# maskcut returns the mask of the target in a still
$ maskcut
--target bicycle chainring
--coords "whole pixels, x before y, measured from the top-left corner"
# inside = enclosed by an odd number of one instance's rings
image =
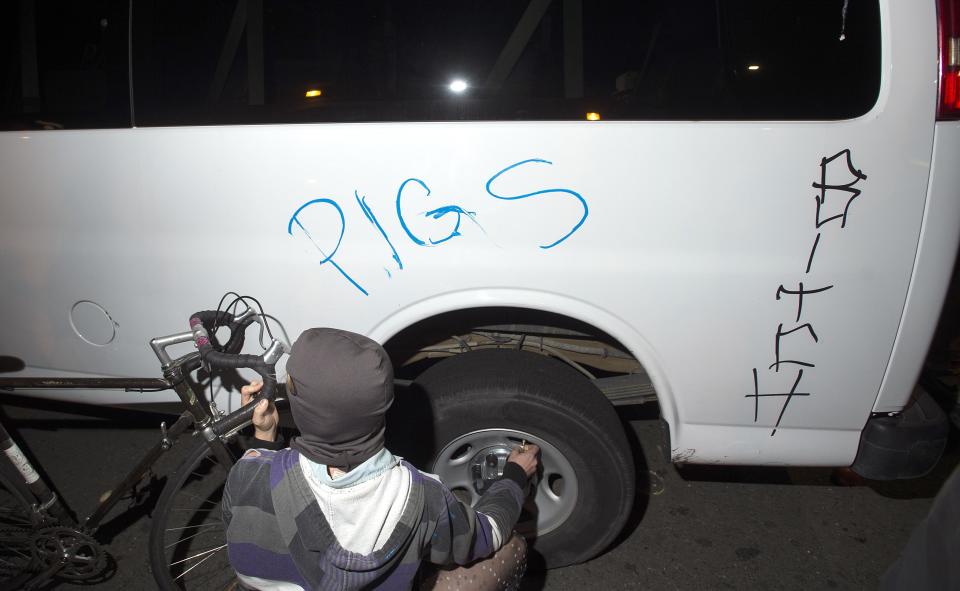
[[[45,568],[52,569],[59,565],[54,576],[58,578],[76,581],[89,580],[101,574],[108,565],[107,554],[96,540],[87,534],[69,527],[56,526],[40,529],[32,537],[31,549],[33,554]]]

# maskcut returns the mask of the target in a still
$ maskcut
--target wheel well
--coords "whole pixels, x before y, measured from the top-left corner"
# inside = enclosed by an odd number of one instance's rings
[[[520,307],[489,307],[457,310],[432,316],[407,327],[388,340],[384,346],[390,355],[398,379],[412,380],[441,359],[473,350],[495,348],[526,350],[559,359],[590,378],[616,404],[630,404],[655,400],[655,394],[643,367],[622,343],[607,333],[583,321],[560,314]]]

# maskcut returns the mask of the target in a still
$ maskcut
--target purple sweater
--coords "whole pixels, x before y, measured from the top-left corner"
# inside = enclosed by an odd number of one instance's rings
[[[231,470],[223,495],[222,508],[231,565],[242,576],[295,584],[305,589],[410,589],[422,559],[437,564],[466,564],[488,556],[494,551],[491,521],[495,523],[502,539],[507,539],[519,515],[523,497],[520,483],[525,483],[526,477],[516,464],[507,464],[504,478],[491,486],[473,508],[464,505],[442,484],[405,462],[400,465],[410,473],[411,480],[407,498],[395,500],[403,503],[403,512],[384,545],[370,554],[362,555],[346,550],[340,545],[302,471],[297,450],[285,449],[245,456]]]

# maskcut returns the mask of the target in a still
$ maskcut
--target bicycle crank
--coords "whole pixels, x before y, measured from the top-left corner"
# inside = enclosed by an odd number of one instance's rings
[[[40,529],[33,536],[31,542],[32,553],[39,561],[49,577],[78,581],[89,580],[101,574],[107,566],[107,555],[98,542],[88,534],[69,527],[56,526]]]

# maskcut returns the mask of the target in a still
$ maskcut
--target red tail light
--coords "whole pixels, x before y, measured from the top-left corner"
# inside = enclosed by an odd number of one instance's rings
[[[940,94],[938,106],[938,119],[943,120],[960,119],[960,0],[940,0],[938,17],[939,21],[940,67]]]

